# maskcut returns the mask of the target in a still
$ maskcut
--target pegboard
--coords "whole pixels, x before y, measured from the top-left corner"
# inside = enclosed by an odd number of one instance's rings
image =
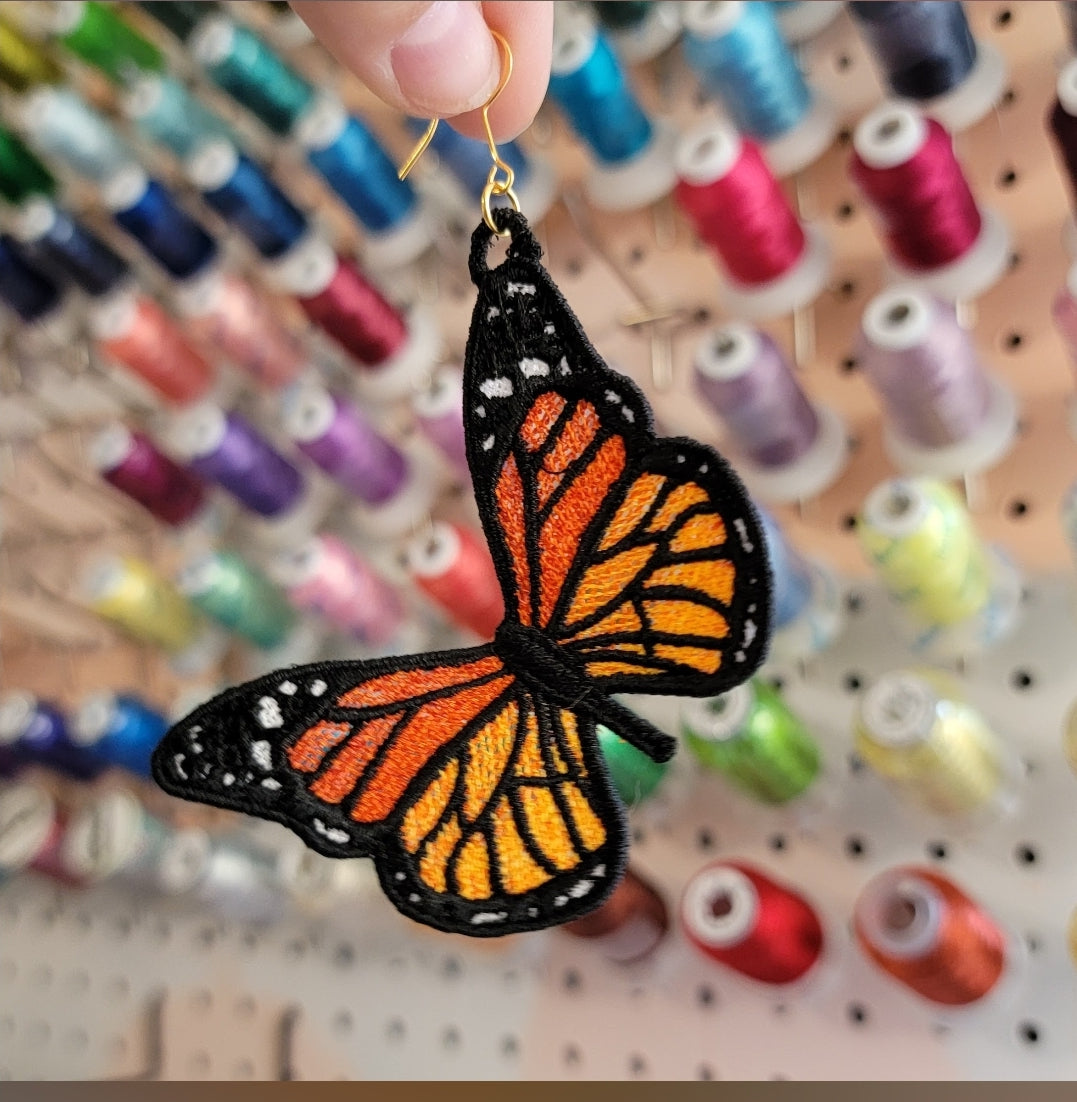
[[[843,415],[855,443],[850,466],[832,490],[781,515],[794,542],[830,561],[843,574],[848,628],[834,650],[806,664],[766,668],[822,745],[827,778],[798,811],[777,812],[751,804],[681,755],[657,797],[633,811],[633,864],[659,887],[673,912],[688,876],[714,857],[745,858],[800,889],[819,910],[828,934],[827,963],[814,983],[785,993],[760,990],[696,956],[676,927],[651,960],[628,968],[603,963],[592,947],[554,931],[479,944],[414,927],[369,887],[346,909],[315,919],[291,913],[272,925],[246,925],[177,902],[136,898],[113,886],[73,893],[27,876],[0,887],[0,1075],[22,1078],[828,1078],[1070,1078],[1077,1074],[1077,974],[1067,952],[1065,929],[1077,901],[1077,783],[1062,754],[1063,719],[1077,695],[1077,584],[1056,515],[1063,491],[1077,476],[1077,448],[1066,426],[1073,377],[1048,312],[1067,265],[1059,233],[1069,208],[1044,125],[1065,37],[1055,4],[967,3],[975,33],[998,46],[1010,66],[1009,88],[997,111],[956,141],[977,196],[1010,219],[1015,243],[1011,269],[1001,282],[969,307],[976,346],[1021,398],[1021,433],[1009,456],[970,488],[981,532],[1004,547],[1027,573],[1021,623],[1013,638],[961,671],[970,696],[1025,762],[1021,798],[1016,812],[971,834],[908,812],[851,755],[850,718],[859,693],[884,671],[909,663],[847,523],[870,488],[892,472],[882,450],[877,405],[851,357],[860,311],[886,280],[879,244],[847,174],[848,136],[789,185],[801,210],[823,226],[836,255],[833,283],[810,311],[767,328],[798,357],[807,390]],[[588,210],[575,183],[586,166],[553,115],[544,110],[530,137],[563,171],[568,191],[540,228],[551,271],[604,355],[648,389],[663,429],[720,441],[716,424],[691,394],[690,349],[708,326],[723,317],[715,267],[668,204],[617,218]],[[855,895],[876,871],[907,861],[932,864],[969,890],[1013,935],[1017,968],[1011,988],[971,1013],[940,1016],[878,975],[857,952],[847,928]],[[810,79],[842,106],[850,126],[881,94],[846,14],[801,51]],[[461,355],[471,297],[461,241],[442,241],[442,264],[399,287],[438,307],[450,354]],[[661,63],[637,74],[645,102],[684,125],[707,113],[685,68]],[[29,661],[6,651],[4,681],[44,692],[62,685],[37,648]],[[134,674],[95,652],[79,651],[68,671],[79,688]],[[642,303],[677,307],[664,332],[624,324]],[[654,349],[672,355],[674,386],[661,392],[651,382]],[[675,704],[649,697],[639,707],[666,727],[674,727]],[[393,121],[348,84],[341,91],[391,130]]]

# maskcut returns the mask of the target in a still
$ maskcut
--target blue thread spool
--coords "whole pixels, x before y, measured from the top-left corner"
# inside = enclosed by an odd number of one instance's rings
[[[70,739],[66,718],[59,708],[26,692],[13,691],[0,698],[0,744],[7,746],[17,759],[46,766],[74,779],[87,780],[97,776],[105,767]]]
[[[113,176],[103,188],[102,196],[120,226],[135,238],[150,255],[173,276],[182,279],[195,274],[213,260],[217,253],[216,243],[199,223],[179,207],[166,188],[155,180],[151,180],[139,166],[129,163]]]
[[[201,192],[207,204],[244,234],[261,255],[269,259],[277,258],[290,249],[308,230],[307,219],[260,167],[237,150],[231,142],[223,139],[214,139],[201,145],[185,165],[188,176]]]
[[[136,696],[131,694],[102,691],[86,697],[72,719],[71,739],[102,763],[124,769],[140,777],[151,777],[150,760],[153,751],[169,725],[167,719]]]
[[[761,0],[705,0],[685,7],[684,55],[707,91],[721,100],[739,130],[766,145],[768,161],[777,176],[799,171],[820,156],[833,141],[837,119],[832,107],[809,90],[769,6]]]
[[[20,208],[15,229],[29,256],[43,267],[76,284],[80,289],[93,296],[104,295],[115,288],[129,276],[130,269],[126,261],[108,245],[66,212],[45,198],[33,198]]]
[[[556,25],[550,91],[574,130],[595,157],[595,169],[585,183],[589,199],[595,206],[610,210],[626,210],[645,206],[668,194],[675,181],[672,134],[650,121],[632,93],[624,72],[605,36],[592,23],[570,15]]]
[[[168,148],[181,161],[192,155],[201,143],[214,138],[232,140],[233,134],[228,125],[204,105],[180,83],[171,77],[149,74],[137,80],[123,100],[124,112],[133,120],[141,133],[150,141]]]
[[[211,16],[201,22],[190,39],[189,47],[196,60],[204,66],[214,81],[277,135],[287,135],[310,105],[316,94],[311,85],[292,69],[255,33],[223,16]]]
[[[790,545],[777,522],[769,512],[756,506],[763,529],[772,576],[772,591],[774,610],[774,639],[772,647],[774,655],[787,659],[799,658],[822,651],[833,643],[844,627],[844,616],[838,584],[832,572],[816,560],[806,558]]]
[[[26,323],[42,322],[62,307],[63,294],[60,285],[37,268],[27,257],[21,246],[10,235],[0,234],[0,299]]]
[[[35,147],[44,154],[60,161],[76,173],[101,185],[114,174],[122,164],[133,159],[131,149],[104,118],[89,106],[72,89],[53,86],[40,86],[24,97],[18,110],[22,126]]]

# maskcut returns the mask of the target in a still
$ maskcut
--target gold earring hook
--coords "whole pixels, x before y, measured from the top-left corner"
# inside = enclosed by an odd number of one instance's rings
[[[492,197],[505,195],[515,211],[520,212],[519,200],[513,188],[515,174],[513,169],[500,155],[493,134],[489,117],[489,111],[506,86],[512,74],[514,61],[511,48],[505,37],[497,31],[491,29],[490,33],[498,43],[502,54],[501,76],[497,87],[482,107],[482,118],[492,163],[481,197],[481,207],[484,223],[498,237],[510,236],[509,231],[499,229],[494,221],[491,206]],[[426,130],[398,172],[398,179],[404,180],[426,150],[433,138],[441,119],[432,118]],[[498,180],[498,170],[505,174]]]

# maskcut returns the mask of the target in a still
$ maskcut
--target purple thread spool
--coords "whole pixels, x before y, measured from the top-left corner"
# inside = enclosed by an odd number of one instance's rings
[[[297,447],[322,470],[366,505],[377,507],[386,504],[397,496],[408,479],[409,465],[406,457],[396,446],[379,434],[356,406],[316,385],[303,385],[288,392],[284,405],[284,428]]]
[[[466,453],[463,417],[463,401],[462,380],[458,371],[448,368],[441,368],[434,375],[430,387],[416,396],[413,401],[413,410],[420,427],[425,435],[453,464],[457,470],[465,479],[471,480]]]
[[[781,352],[770,337],[743,324],[733,323],[715,329],[701,345],[696,356],[696,383],[701,394],[722,419],[735,439],[739,448],[753,463],[765,468],[782,467],[795,463],[810,450],[819,432],[819,420]]]
[[[1008,450],[1016,428],[1016,407],[1011,393],[988,374],[953,309],[914,286],[895,286],[870,300],[862,316],[859,356],[866,377],[878,393],[884,408],[886,449],[897,465],[907,471],[949,478],[980,470],[998,460]]]
[[[179,416],[176,433],[177,443],[195,471],[229,491],[248,509],[264,517],[277,517],[297,506],[304,497],[306,486],[302,473],[272,447],[241,415],[210,405],[202,405]]]
[[[79,780],[88,780],[100,774],[108,766],[95,760],[93,756],[70,740],[65,716],[58,708],[25,692],[16,691],[6,694],[0,701],[0,745],[8,748],[15,759],[40,764]]]

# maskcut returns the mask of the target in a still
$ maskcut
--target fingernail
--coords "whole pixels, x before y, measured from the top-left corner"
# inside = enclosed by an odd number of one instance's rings
[[[495,90],[499,77],[499,59],[495,43],[477,5],[466,0],[436,0],[393,46],[390,52],[390,63],[402,95],[423,113],[439,116],[452,116],[482,106]]]

